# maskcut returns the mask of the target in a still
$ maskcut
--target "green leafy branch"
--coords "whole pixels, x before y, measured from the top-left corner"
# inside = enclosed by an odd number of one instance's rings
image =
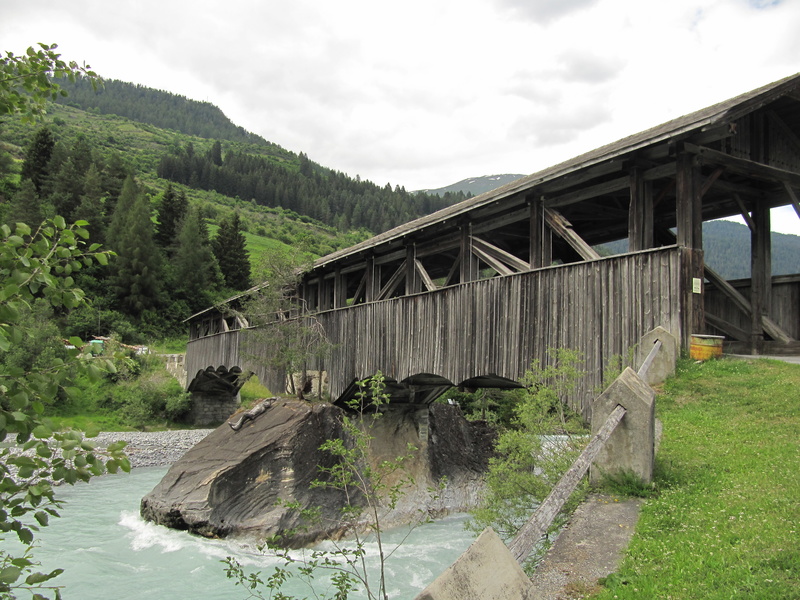
[[[30,123],[44,115],[47,101],[68,95],[53,79],[66,79],[73,82],[79,77],[85,77],[90,81],[95,89],[102,84],[102,79],[87,65],[81,65],[74,61],[64,61],[56,50],[58,45],[38,43],[39,48],[29,47],[24,55],[17,55],[7,51],[4,56],[0,56],[0,115],[19,114],[23,123]]]
[[[96,380],[115,370],[112,360],[93,356],[79,339],[73,338],[66,359],[58,358],[40,368],[28,370],[7,365],[3,356],[12,346],[34,334],[22,317],[34,299],[42,298],[54,308],[70,309],[87,302],[83,291],[76,287],[73,275],[82,268],[96,263],[106,264],[109,253],[101,250],[98,244],[85,245],[89,235],[82,220],[68,227],[61,216],[44,223],[34,231],[27,225],[18,222],[13,231],[6,225],[0,226],[0,442],[13,435],[12,443],[0,447],[0,539],[11,533],[28,548],[22,556],[12,556],[7,550],[0,550],[0,592],[6,598],[14,598],[14,591],[27,590],[36,598],[44,598],[40,591],[50,591],[60,598],[59,587],[41,586],[59,574],[59,569],[46,574],[34,571],[35,564],[30,557],[37,530],[48,525],[50,517],[58,517],[59,502],[55,495],[54,486],[59,483],[73,484],[107,472],[130,471],[130,464],[123,452],[125,442],[118,442],[105,449],[98,449],[78,431],[53,431],[44,415],[46,404],[51,403],[59,393],[72,394],[79,393],[70,383],[80,373]]]

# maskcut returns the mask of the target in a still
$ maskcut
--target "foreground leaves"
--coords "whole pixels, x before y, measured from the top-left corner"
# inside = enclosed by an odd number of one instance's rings
[[[86,302],[83,291],[76,287],[72,274],[96,261],[104,265],[108,254],[100,251],[98,245],[86,246],[87,233],[85,221],[68,226],[61,217],[43,223],[36,231],[19,222],[13,230],[5,224],[0,227],[0,345],[0,442],[6,442],[0,449],[0,540],[11,534],[28,548],[22,556],[14,556],[0,549],[0,596],[13,599],[15,590],[29,590],[33,598],[46,598],[41,592],[49,591],[60,597],[59,587],[46,585],[62,571],[57,569],[48,573],[35,572],[36,564],[31,557],[36,531],[48,524],[51,517],[57,517],[60,504],[55,495],[54,485],[61,483],[73,484],[107,472],[130,471],[130,464],[123,452],[124,444],[117,444],[99,452],[79,431],[53,431],[44,415],[45,406],[55,401],[58,395],[75,393],[70,382],[80,373],[97,380],[115,369],[113,363],[105,359],[93,357],[80,339],[74,338],[67,341],[67,356],[30,370],[7,366],[3,358],[10,347],[33,335],[20,317],[35,299],[43,298],[55,309],[70,309]]]

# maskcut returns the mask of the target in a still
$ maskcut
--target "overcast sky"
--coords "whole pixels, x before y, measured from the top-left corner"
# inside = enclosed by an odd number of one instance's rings
[[[0,49],[19,53],[35,42],[58,43],[64,59],[86,61],[103,77],[137,83],[217,104],[235,124],[328,167],[381,184],[403,185],[407,190],[442,187],[471,176],[511,173],[529,174],[583,152],[800,71],[800,0],[409,0],[391,2],[379,0],[191,0],[2,0],[0,7]],[[800,234],[800,218],[790,208],[775,216],[773,230]]]

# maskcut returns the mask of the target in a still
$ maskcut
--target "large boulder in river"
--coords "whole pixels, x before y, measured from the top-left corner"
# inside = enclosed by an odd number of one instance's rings
[[[345,436],[341,421],[343,410],[330,404],[275,399],[262,412],[243,422],[238,432],[226,423],[207,436],[172,466],[162,480],[141,502],[141,513],[144,518],[169,527],[188,530],[205,536],[252,535],[262,539],[280,533],[285,536],[284,543],[295,546],[346,533],[340,515],[346,500],[341,491],[311,484],[325,477],[320,468],[335,465],[332,454],[319,448],[328,439]],[[456,406],[436,404],[429,408],[411,405],[389,406],[381,418],[374,420],[370,434],[373,438],[370,462],[374,464],[408,454],[408,443],[418,448],[404,463],[404,474],[413,478],[414,483],[406,486],[401,502],[392,510],[385,509],[381,525],[389,526],[413,520],[422,508],[432,515],[466,510],[475,504],[484,472],[492,450],[493,432],[487,427],[466,422]],[[302,520],[296,508],[287,507],[286,503],[294,503],[304,508],[319,507],[321,519],[311,524]],[[447,484],[434,500],[428,491],[442,482]]]

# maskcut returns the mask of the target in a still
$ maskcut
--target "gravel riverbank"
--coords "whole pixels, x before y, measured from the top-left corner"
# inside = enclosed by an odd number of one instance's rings
[[[102,432],[97,437],[90,439],[99,447],[106,447],[115,441],[124,440],[128,444],[124,450],[129,458],[133,468],[140,467],[169,466],[183,456],[186,452],[210,433],[214,429],[194,429],[190,430],[178,430],[154,432]]]

